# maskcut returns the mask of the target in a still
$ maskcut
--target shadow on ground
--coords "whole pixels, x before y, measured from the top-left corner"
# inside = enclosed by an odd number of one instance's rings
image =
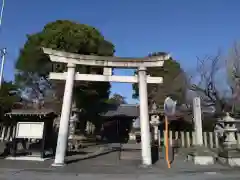
[[[69,151],[71,152],[67,152],[66,155],[67,156],[81,155],[86,155],[92,152],[78,151]]]
[[[116,150],[108,150],[110,151],[105,151],[97,153],[89,153],[89,152],[85,154],[87,156],[81,157],[76,157],[73,159],[66,160],[66,164],[69,164],[76,163],[83,160],[92,159],[96,158],[100,156],[103,156],[110,153],[118,151]],[[74,155],[78,155],[80,154],[76,154]],[[90,155],[87,155],[88,154]]]

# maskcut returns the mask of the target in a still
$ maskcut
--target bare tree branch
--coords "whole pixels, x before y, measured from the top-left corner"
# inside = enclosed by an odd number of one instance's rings
[[[221,56],[219,52],[218,55],[214,56],[206,56],[202,58],[197,57],[197,64],[196,71],[197,75],[194,77],[190,76],[190,84],[189,89],[197,94],[201,98],[203,106],[214,106],[216,111],[216,112],[223,111],[226,101],[225,97],[224,96],[225,93],[223,93],[217,81],[217,78],[220,73],[222,67],[221,64]]]
[[[233,106],[232,111],[235,111],[237,103],[238,104],[239,104],[240,98],[240,44],[238,43],[234,43],[233,47],[232,47],[228,56],[226,59],[227,74],[228,78],[228,83],[231,90],[232,96]]]

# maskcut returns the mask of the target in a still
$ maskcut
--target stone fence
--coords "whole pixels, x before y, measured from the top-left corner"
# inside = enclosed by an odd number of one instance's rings
[[[13,136],[15,135],[13,134],[15,131],[16,126],[5,126],[1,125],[0,128],[0,141],[11,141]]]
[[[170,145],[174,145],[172,144],[177,141],[180,147],[185,148],[192,147],[195,143],[195,133],[194,131],[188,132],[190,131],[169,131],[169,141]],[[203,142],[206,147],[213,148],[219,148],[220,142],[221,142],[220,138],[220,134],[216,132],[203,132]],[[0,126],[0,141],[11,141],[16,127],[14,126]],[[164,142],[164,137],[165,133],[164,131],[160,131],[158,135],[159,139],[159,144],[163,144]],[[86,128],[86,130],[88,130],[90,134],[94,132],[94,127],[92,124],[88,124]],[[236,137],[239,148],[240,148],[240,132],[238,132],[237,134],[236,132]],[[134,140],[136,139],[135,134],[129,134],[130,140]]]
[[[195,133],[194,131],[188,132],[190,131],[169,131],[168,137],[169,135],[169,142],[171,146],[172,144],[173,146],[174,142],[178,142],[178,145],[183,148],[187,148],[193,146],[195,143],[196,142],[195,137]],[[214,132],[203,132],[203,140],[204,146],[211,148],[219,148],[219,146],[221,142],[220,133]],[[164,141],[165,137],[164,139],[165,132],[164,131],[160,131],[158,135],[159,145],[163,145],[165,143]],[[240,146],[240,132],[236,133],[236,137],[239,148]],[[136,140],[135,134],[129,134],[130,140]]]

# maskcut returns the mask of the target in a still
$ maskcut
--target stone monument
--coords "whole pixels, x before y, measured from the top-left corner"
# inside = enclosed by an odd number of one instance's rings
[[[194,119],[193,117],[194,123],[195,135],[196,135],[195,139],[196,139],[194,146],[191,153],[188,156],[188,160],[194,160],[192,161],[196,164],[203,165],[207,165],[214,164],[214,158],[211,152],[208,148],[203,145],[203,138],[202,127],[201,106],[201,102],[199,97],[195,97],[193,100],[193,109]]]

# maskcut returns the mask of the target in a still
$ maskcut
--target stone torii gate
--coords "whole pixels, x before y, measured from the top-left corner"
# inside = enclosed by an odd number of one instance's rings
[[[103,56],[83,55],[58,51],[46,48],[43,48],[44,53],[49,55],[51,61],[59,63],[63,63],[67,64],[67,72],[59,73],[51,72],[49,76],[50,79],[59,80],[66,80],[65,87],[62,108],[61,115],[60,124],[58,136],[57,146],[55,158],[53,166],[64,166],[64,160],[67,147],[68,135],[68,129],[71,110],[72,99],[74,80],[79,81],[89,81],[112,82],[139,83],[140,114],[141,137],[142,157],[142,165],[148,166],[152,164],[151,153],[150,129],[149,126],[148,100],[147,89],[147,83],[163,83],[163,77],[155,77],[147,76],[146,71],[146,67],[162,67],[164,63],[164,60],[168,60],[171,55],[149,57],[143,58],[124,58]],[[76,65],[97,66],[103,67],[104,69],[103,75],[95,74],[81,74],[75,71]],[[138,68],[138,75],[134,76],[120,76],[112,75],[112,68]]]

